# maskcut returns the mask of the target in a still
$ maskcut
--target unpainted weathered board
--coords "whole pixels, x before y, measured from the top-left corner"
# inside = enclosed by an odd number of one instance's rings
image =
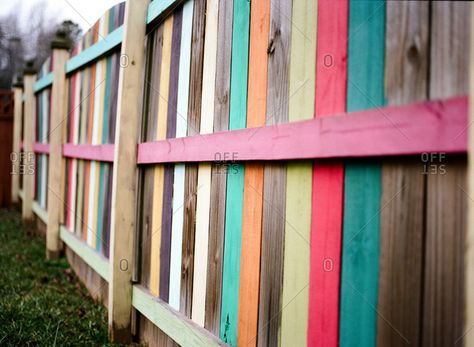
[[[420,161],[405,162],[402,166],[389,164],[383,164],[382,175],[383,188],[380,237],[381,241],[378,305],[379,315],[377,321],[377,345],[398,345],[407,341],[412,344],[418,344],[420,340],[422,297],[422,273],[424,226],[421,216],[424,212],[422,207],[425,191],[425,178],[420,172]],[[388,2],[386,11],[385,76],[385,92],[388,105],[396,105],[426,99],[428,76],[428,47],[429,4],[424,2]],[[408,141],[401,132],[399,141]]]
[[[466,162],[464,157],[456,158],[450,155],[445,159],[441,153],[424,163],[428,168],[426,192],[426,218],[425,255],[424,263],[422,345],[428,346],[462,345],[465,332],[463,323],[465,306],[464,277],[464,258],[466,223],[467,186],[466,177]],[[469,59],[474,59],[469,56],[470,31],[470,4],[466,2],[436,2],[431,5],[431,21],[429,87],[429,99],[437,99],[468,94]]]
[[[225,165],[218,163],[211,166],[211,198],[210,202],[208,259],[205,320],[204,327],[215,335],[219,336],[220,326],[220,321],[222,286],[223,253],[225,218],[225,210],[227,174]],[[232,42],[233,1],[219,1],[218,27],[215,88],[214,111],[214,132],[228,130],[229,114],[230,80],[230,74]]]
[[[197,189],[198,167],[194,164],[186,164],[185,181],[184,214],[183,233],[181,287],[180,311],[188,317],[191,317],[193,276],[194,262],[194,245],[196,214],[196,199]],[[189,136],[198,134],[200,127],[200,116],[202,96],[202,87],[204,44],[205,18],[206,4],[206,0],[195,0],[194,6],[191,53],[191,60],[189,90],[189,97],[187,121],[187,135]]]
[[[275,163],[265,165],[264,173],[262,239],[258,333],[258,346],[277,345],[280,340],[281,304],[281,294],[283,274],[283,251],[285,220],[286,165]],[[266,125],[288,122],[289,76],[290,46],[292,25],[288,18],[292,17],[292,1],[281,3],[271,2],[268,59],[267,111],[266,120]]]

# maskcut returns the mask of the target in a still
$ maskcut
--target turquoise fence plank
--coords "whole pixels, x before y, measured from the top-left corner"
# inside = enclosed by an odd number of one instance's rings
[[[147,20],[147,24],[148,24],[161,15],[171,7],[176,5],[185,1],[181,0],[155,0],[150,3],[148,7]]]
[[[77,55],[68,60],[66,64],[66,73],[70,73],[95,60],[121,44],[123,36],[123,26],[120,26],[104,38],[88,48],[81,52]]]
[[[224,249],[223,280],[221,313],[220,338],[230,345],[235,346],[237,342],[238,312],[238,300],[239,290],[242,223],[244,180],[244,166],[240,164],[233,164],[228,168],[227,179],[226,212]],[[229,126],[230,130],[245,128],[247,111],[247,92],[248,70],[250,13],[250,2],[246,0],[234,0],[234,10],[232,42],[231,85]]]
[[[378,294],[380,221],[381,171],[380,164],[374,164],[372,159],[371,163],[356,161],[347,162],[345,169],[343,238],[341,284],[340,331],[340,346],[356,346],[376,346],[377,300]],[[384,106],[384,75],[385,1],[350,1],[349,8],[347,112]]]
[[[50,72],[40,79],[36,81],[33,87],[34,93],[36,93],[47,87],[51,86],[53,81],[53,74],[54,73]]]

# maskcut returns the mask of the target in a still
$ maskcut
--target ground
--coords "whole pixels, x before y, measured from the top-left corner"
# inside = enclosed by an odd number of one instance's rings
[[[53,261],[45,261],[45,243],[43,237],[33,236],[35,228],[31,225],[22,225],[19,212],[12,210],[0,209],[0,346],[115,346],[108,342],[106,309],[90,297],[70,268],[65,258]]]

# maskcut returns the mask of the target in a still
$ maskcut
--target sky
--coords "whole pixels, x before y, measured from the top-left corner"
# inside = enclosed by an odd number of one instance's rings
[[[79,24],[84,32],[94,24],[96,20],[100,18],[103,13],[109,8],[118,3],[122,2],[124,0],[0,0],[0,17],[9,13],[14,10],[17,10],[21,5],[21,13],[28,13],[28,8],[31,7],[40,2],[45,2],[48,7],[48,14],[60,19],[60,21],[69,19]]]

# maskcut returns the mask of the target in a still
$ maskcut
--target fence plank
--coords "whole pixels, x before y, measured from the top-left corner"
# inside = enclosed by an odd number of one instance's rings
[[[110,243],[110,273],[108,311],[109,315],[109,331],[112,342],[129,343],[131,338],[131,331],[132,289],[131,283],[133,270],[133,244],[136,220],[136,192],[137,172],[136,159],[137,139],[139,131],[139,119],[136,115],[140,114],[141,108],[141,99],[142,71],[145,58],[143,42],[145,38],[145,21],[148,2],[145,0],[126,3],[124,31],[124,38],[121,54],[128,56],[132,64],[120,71],[118,91],[117,122],[115,145],[115,154],[113,170]]]
[[[362,162],[347,162],[345,166],[344,191],[344,211],[341,278],[340,345],[353,344],[372,346],[376,344],[376,330],[377,315],[375,309],[377,302],[379,268],[377,260],[379,256],[379,220],[381,185],[381,174],[380,165],[374,161],[370,163]],[[352,111],[383,106],[384,102],[384,55],[385,1],[351,1],[349,5],[348,62],[347,110]]]
[[[208,256],[210,205],[211,183],[211,165],[207,163],[201,163],[198,168],[198,188],[196,206],[195,259],[200,259],[194,265],[193,286],[192,313],[192,318],[198,325],[203,327],[205,322],[205,314]],[[206,20],[204,52],[201,113],[200,134],[212,133],[213,129],[216,68],[218,30],[218,18],[219,0],[207,0],[206,11]]]
[[[283,271],[284,228],[286,179],[286,164],[265,164],[264,173],[262,239],[259,310],[258,335],[258,346],[277,345],[280,340],[281,304],[281,295]],[[268,75],[266,125],[288,122],[289,79],[290,46],[292,23],[288,18],[292,18],[292,0],[279,4],[271,2],[268,59]]]
[[[262,229],[264,165],[260,163],[246,163],[244,177],[244,197],[242,223],[242,255],[240,261],[240,278],[237,345],[256,346],[257,340],[258,312],[260,277],[260,262]],[[250,36],[248,86],[247,127],[264,126],[266,117],[267,71],[268,57],[267,53],[270,23],[270,0],[251,1]]]
[[[310,242],[311,252],[308,327],[308,344],[316,346],[337,346],[339,339],[339,311],[340,263],[342,228],[343,194],[343,163],[334,162],[322,163],[315,162],[313,166],[311,238]],[[346,110],[347,59],[347,45],[346,41],[348,26],[348,1],[338,1],[338,6],[334,7],[331,1],[318,0],[316,85],[314,114],[318,118]]]
[[[466,169],[463,158],[456,158],[452,156],[445,158],[442,152],[424,164],[432,171],[427,175],[426,198],[426,226],[424,267],[422,340],[423,346],[443,346],[453,344],[461,346],[464,334],[463,325],[465,301],[464,294],[464,260],[467,198]],[[435,99],[468,94],[469,75],[466,73],[469,68],[469,46],[470,6],[469,2],[440,2],[431,4],[430,42],[429,99]]]
[[[383,192],[381,206],[386,206],[381,213],[381,227],[380,231],[381,243],[378,307],[380,315],[377,321],[377,341],[379,345],[398,345],[407,341],[418,345],[420,336],[422,259],[424,226],[419,217],[423,214],[422,208],[425,191],[424,178],[420,173],[421,166],[419,162],[411,162],[401,167],[390,162],[384,165],[382,172],[382,180]],[[388,105],[396,105],[426,99],[428,56],[428,4],[421,2],[388,2],[386,13],[385,89]],[[400,133],[400,142],[407,141]],[[414,137],[402,131],[409,139]]]
[[[173,207],[170,265],[170,287],[169,304],[176,310],[180,310],[181,281],[182,259],[183,234],[184,204],[185,168],[183,164],[176,164],[174,171],[173,198]],[[188,0],[183,6],[183,13],[180,54],[179,69],[178,93],[176,123],[176,138],[186,136],[187,107],[188,107],[191,44],[193,13],[194,0]]]
[[[235,345],[237,341],[238,308],[238,294],[239,290],[240,268],[242,221],[244,169],[243,165],[234,163],[227,171],[227,184],[223,266],[222,285],[222,299],[220,329],[220,336],[223,341],[231,345]],[[241,0],[235,0],[233,12],[232,47],[230,86],[230,99],[229,130],[245,128],[246,119],[247,97],[248,65],[249,26],[250,16],[250,2]],[[231,154],[219,152],[222,156]]]
[[[308,325],[301,322],[308,322],[310,258],[311,205],[312,162],[289,162],[287,167],[285,229],[282,298],[282,305],[281,332],[281,345],[306,345]],[[312,118],[315,102],[315,86],[317,15],[317,2],[310,0],[293,0],[292,21],[294,28],[299,28],[291,31],[291,46],[289,88],[289,122]]]
[[[474,293],[474,200],[470,198],[467,202],[467,221],[465,255],[465,278],[464,297],[466,301],[465,314],[465,318],[463,328],[467,333],[464,337],[464,343],[466,346],[474,344],[474,334],[470,331],[474,325],[474,299],[470,293]],[[470,14],[471,18],[470,28],[466,28],[469,32],[470,37],[469,41],[470,49],[470,54],[469,71],[470,75],[469,88],[470,92],[469,95],[471,102],[474,100],[474,59],[471,58],[474,57],[474,6],[471,6]],[[468,169],[467,176],[468,193],[470,197],[474,196],[474,132],[470,130],[469,135]],[[469,124],[474,121],[474,107],[470,107]]]
[[[198,169],[197,165],[186,165],[185,178],[184,216],[183,231],[181,293],[180,311],[188,317],[191,317],[192,299],[192,293],[194,261],[194,243],[196,214],[196,197],[198,189],[197,183]],[[191,56],[188,111],[187,116],[187,136],[198,134],[200,127],[203,69],[205,18],[206,6],[205,0],[194,0],[194,6],[193,21],[192,25]]]
[[[205,328],[219,337],[222,290],[223,262],[224,241],[227,178],[225,165],[218,163],[211,166],[211,195],[210,208],[208,261],[206,299]],[[232,35],[233,7],[233,0],[219,1],[218,29],[215,88],[214,111],[214,132],[228,130],[229,116],[230,77],[231,63]]]

